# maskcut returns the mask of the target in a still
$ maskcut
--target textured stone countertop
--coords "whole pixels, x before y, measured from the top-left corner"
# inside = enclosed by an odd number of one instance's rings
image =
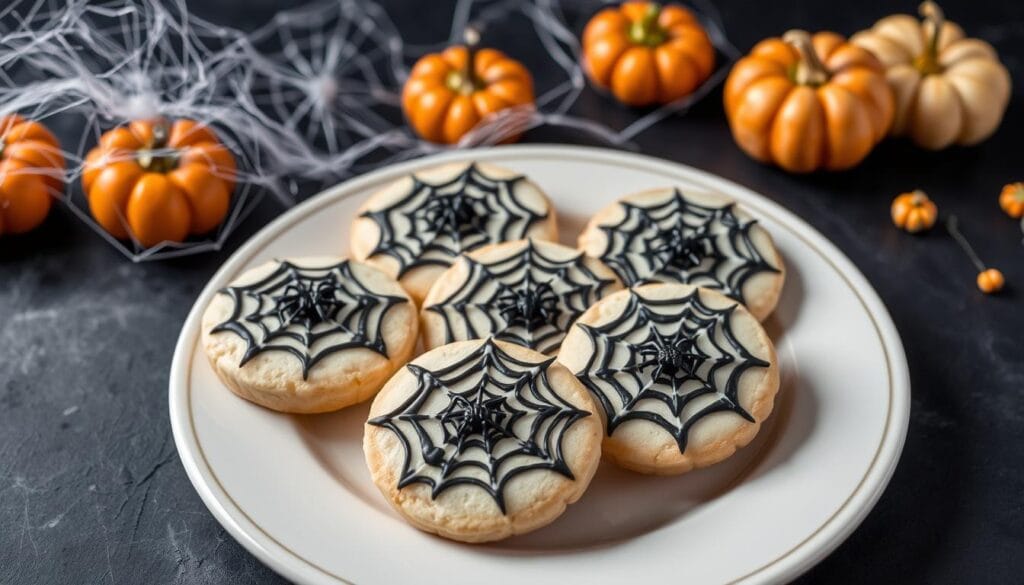
[[[865,522],[837,551],[802,578],[802,582],[853,583],[900,581],[906,583],[1020,582],[1024,569],[1024,253],[1019,226],[1000,212],[994,198],[1004,182],[1024,179],[1021,139],[1024,117],[1024,2],[949,0],[945,11],[972,33],[996,45],[1018,89],[1001,130],[982,146],[928,154],[900,140],[883,143],[860,168],[841,174],[794,177],[751,161],[734,146],[723,118],[720,88],[686,115],[668,119],[638,138],[639,151],[705,169],[751,188],[784,205],[832,239],[866,275],[888,307],[904,342],[912,376],[913,402],[907,445],[891,484]],[[131,264],[64,210],[57,208],[42,228],[28,237],[0,240],[0,570],[0,584],[278,583],[282,580],[239,546],[210,515],[187,478],[173,444],[167,410],[168,373],[176,337],[193,301],[211,274],[246,238],[281,211],[268,197],[222,252],[165,262]],[[750,2],[723,0],[719,3],[731,40],[745,52],[759,39],[795,27],[851,32],[866,27],[885,12],[915,10],[915,2],[867,4],[859,0]],[[944,212],[955,212],[982,258],[1005,273],[1009,290],[989,298],[974,289],[974,269],[941,229],[921,238],[899,234],[888,222],[888,205],[894,194],[915,188],[928,190]],[[193,11],[211,20],[249,29],[267,21],[277,8],[272,0],[187,0]],[[450,6],[411,10],[413,1],[386,2],[401,29],[419,41],[446,38]],[[581,114],[627,121],[633,114],[598,97],[585,95],[578,106]],[[526,142],[580,142],[565,130],[528,132]],[[521,51],[542,50],[524,42]]]

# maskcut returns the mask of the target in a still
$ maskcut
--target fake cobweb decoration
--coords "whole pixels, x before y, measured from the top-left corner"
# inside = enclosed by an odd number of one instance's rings
[[[535,362],[517,359],[504,351],[490,337],[456,363],[433,371],[413,363],[406,366],[416,378],[416,389],[403,404],[390,413],[371,419],[368,424],[392,430],[404,447],[405,458],[398,489],[417,483],[429,485],[434,498],[449,488],[459,485],[477,486],[489,493],[504,514],[505,510],[504,488],[518,474],[533,470],[550,470],[571,479],[573,475],[562,453],[564,435],[574,423],[589,414],[567,403],[550,385],[546,371],[555,358]]]
[[[74,143],[63,143],[68,164],[66,191],[60,196],[71,212],[122,253],[135,261],[184,255],[219,249],[264,193],[275,193],[286,205],[293,202],[278,186],[270,155],[284,141],[266,126],[252,123],[251,117],[235,106],[237,100],[229,90],[233,78],[242,74],[243,61],[233,58],[241,33],[205,22],[188,15],[183,3],[167,4],[151,0],[136,2],[92,2],[74,0],[54,6],[41,2],[14,2],[2,14],[8,25],[0,52],[0,66],[9,73],[0,90],[0,114],[15,113],[44,123],[65,137],[77,137]],[[102,229],[89,213],[87,200],[78,183],[85,166],[85,156],[104,132],[133,120],[190,118],[212,129],[236,159],[237,173],[233,175],[236,185],[226,220],[210,234],[181,243],[164,242],[147,248],[134,239],[118,240]],[[153,156],[175,155],[170,149],[154,149]]]
[[[383,336],[384,319],[392,306],[409,301],[401,297],[382,295],[371,290],[354,274],[348,261],[329,266],[314,267],[300,266],[282,260],[270,274],[251,284],[227,287],[220,292],[229,296],[232,303],[232,312],[228,319],[213,328],[212,332],[230,331],[243,339],[246,347],[239,364],[240,368],[258,354],[269,351],[288,352],[301,362],[304,379],[312,367],[331,354],[349,349],[366,348],[387,358],[388,352]]]
[[[409,137],[401,124],[400,82],[393,72],[402,70],[402,42],[399,33],[384,10],[378,4],[356,0],[338,0],[334,2],[319,2],[294,10],[280,12],[266,25],[249,35],[242,45],[244,54],[255,63],[240,92],[266,117],[302,139],[281,165],[303,178],[329,180],[349,175],[355,162],[373,153],[407,147]]]
[[[601,2],[482,0],[460,0],[452,11],[450,35],[428,45],[407,45],[386,11],[376,2],[359,0],[322,1],[280,13],[259,29],[247,32],[204,21],[189,13],[183,0],[14,0],[0,9],[0,115],[15,113],[44,123],[66,139],[63,155],[68,162],[67,189],[58,195],[72,212],[127,257],[139,261],[218,250],[266,192],[286,208],[301,194],[388,163],[449,149],[495,144],[532,127],[551,126],[565,127],[610,144],[631,148],[633,138],[660,120],[686,109],[719,82],[739,52],[727,41],[712,3],[698,0],[695,7],[719,52],[719,68],[696,93],[676,103],[636,114],[619,112],[633,121],[617,129],[578,113],[577,101],[589,90],[580,65],[578,36],[587,18],[601,7]],[[93,221],[78,183],[86,154],[103,132],[137,118],[192,118],[211,127],[238,159],[237,185],[227,220],[207,236],[145,248],[135,240],[117,240]],[[404,124],[400,108],[401,87],[417,57],[459,41],[469,26],[483,32],[483,43],[521,59],[516,49],[525,37],[543,47],[536,62],[525,62],[536,79],[537,108],[509,110],[482,123],[453,148],[420,141]]]
[[[739,382],[746,371],[754,367],[768,367],[769,363],[756,357],[735,337],[730,320],[735,304],[720,310],[710,307],[701,300],[699,289],[680,299],[653,300],[643,297],[639,292],[631,291],[629,302],[620,315],[601,326],[580,325],[590,339],[592,348],[587,364],[576,375],[597,399],[607,416],[607,431],[609,436],[622,424],[633,419],[658,425],[674,438],[681,453],[686,451],[688,433],[693,425],[710,414],[724,412],[732,413],[750,422],[755,420],[739,402]]]

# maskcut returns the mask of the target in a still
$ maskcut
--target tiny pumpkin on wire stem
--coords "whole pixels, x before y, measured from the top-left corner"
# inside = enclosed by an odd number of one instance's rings
[[[935,224],[938,213],[937,207],[924,191],[918,189],[911,192],[900,194],[892,202],[890,211],[892,220],[895,226],[911,234],[921,233],[931,229]]]
[[[1002,273],[998,269],[987,267],[981,260],[970,243],[959,229],[958,224],[958,218],[954,215],[950,215],[946,221],[946,228],[950,235],[961,248],[978,271],[976,282],[978,289],[985,294],[993,294],[1002,290],[1005,284],[1005,279]]]
[[[415,63],[403,88],[402,105],[405,116],[415,133],[425,140],[443,144],[454,144],[480,124],[512,109],[533,108],[535,102],[532,76],[523,64],[495,49],[479,48],[480,33],[475,27],[468,27],[465,32],[465,45],[448,47],[444,52],[425,55]],[[505,142],[512,142],[518,138],[518,132],[503,137]]]
[[[999,270],[992,268],[988,268],[978,274],[976,281],[979,289],[986,294],[990,294],[998,292],[1004,287],[1005,281],[1003,274]]]

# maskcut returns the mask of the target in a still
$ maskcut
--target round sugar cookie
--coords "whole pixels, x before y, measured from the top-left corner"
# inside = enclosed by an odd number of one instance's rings
[[[463,255],[435,282],[423,304],[421,319],[424,346],[429,349],[452,342],[493,336],[498,339],[514,343],[548,354],[554,354],[575,319],[600,298],[622,288],[615,274],[599,260],[584,255],[576,249],[552,242],[528,240],[488,245]]]
[[[623,467],[649,474],[678,474],[719,462],[750,442],[772,410],[779,387],[779,373],[773,344],[758,321],[741,305],[716,291],[679,284],[651,284],[620,291],[604,298],[582,315],[565,339],[557,358],[586,386],[598,404],[606,428],[603,451],[608,459]]]
[[[455,540],[467,542],[492,541],[538,529],[554,520],[584,493],[599,464],[602,428],[587,391],[569,371],[551,358],[514,344],[488,339],[450,343],[421,355],[395,375],[374,399],[365,429],[364,452],[373,481],[393,507],[414,527]]]
[[[657,282],[690,284],[716,290],[743,303],[758,320],[764,320],[774,309],[781,293],[785,274],[783,262],[767,231],[732,200],[719,194],[702,192],[683,192],[678,189],[664,188],[645,191],[626,196],[595,214],[579,237],[578,244],[581,250],[604,261],[627,286]]]
[[[354,258],[377,266],[398,279],[417,304],[421,304],[435,280],[443,273],[459,254],[493,243],[527,238],[557,240],[556,213],[549,200],[537,185],[518,173],[486,163],[464,162],[434,167],[399,179],[370,196],[360,209],[351,229],[351,250]]]
[[[216,294],[202,316],[202,344],[215,373],[235,394],[265,407],[284,412],[311,413],[332,411],[366,400],[375,394],[393,373],[411,358],[418,338],[418,322],[416,308],[400,285],[383,271],[363,263],[328,257],[315,257],[271,261],[247,271]]]

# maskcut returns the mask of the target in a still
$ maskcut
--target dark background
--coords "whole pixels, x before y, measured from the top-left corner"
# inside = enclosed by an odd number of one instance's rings
[[[788,207],[834,241],[869,278],[889,308],[904,341],[913,383],[912,415],[905,449],[891,485],[858,531],[832,555],[803,578],[802,582],[1019,583],[1024,572],[1024,349],[1024,312],[1020,311],[1024,282],[1020,226],[1001,213],[995,200],[1002,183],[1024,179],[1020,133],[1024,128],[1024,2],[944,1],[947,15],[997,47],[1018,89],[999,133],[981,146],[928,154],[899,139],[883,143],[858,169],[838,174],[795,177],[750,161],[732,143],[723,117],[720,88],[685,116],[672,117],[637,138],[642,152],[706,169],[747,186]],[[0,241],[0,583],[274,583],[282,581],[241,548],[213,519],[189,483],[173,445],[167,412],[168,369],[179,329],[198,292],[215,270],[245,238],[281,211],[268,198],[221,252],[161,263],[131,264],[61,208],[32,235]],[[718,2],[730,38],[744,52],[760,39],[794,27],[855,32],[893,11],[914,12],[916,2],[867,3],[860,0],[733,1]],[[1003,295],[986,297],[974,289],[975,270],[941,229],[919,238],[899,233],[888,222],[888,205],[894,194],[914,188],[926,189],[945,213],[956,213],[982,258],[1005,273],[1008,285]],[[405,34],[418,43],[446,39],[451,5],[393,0],[384,4]],[[190,9],[209,20],[247,29],[264,24],[280,7],[270,0],[189,1]],[[585,94],[576,112],[624,122],[636,115],[593,94]],[[587,142],[564,131],[531,131],[524,140]],[[520,59],[541,50],[534,42],[498,45]]]

